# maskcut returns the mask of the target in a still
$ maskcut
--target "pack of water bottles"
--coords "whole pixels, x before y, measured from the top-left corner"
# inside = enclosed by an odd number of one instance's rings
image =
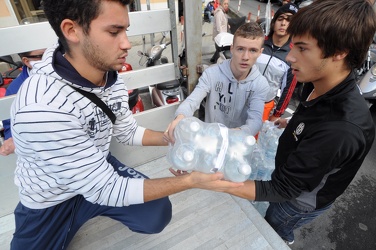
[[[172,163],[175,168],[186,171],[193,170],[208,173],[222,172],[226,180],[237,182],[242,182],[248,179],[252,172],[251,162],[250,164],[251,155],[256,144],[255,138],[251,135],[246,134],[244,131],[236,129],[229,129],[221,123],[205,123],[195,117],[188,117],[181,120],[175,128],[174,133],[175,139],[175,143],[169,146],[167,155],[167,159]]]
[[[274,122],[269,121],[265,121],[260,132],[259,133],[257,143],[253,151],[250,162],[252,163],[253,171],[249,179],[256,180],[261,180],[265,181],[271,179],[271,175],[275,168],[275,157],[278,145],[278,140],[284,129],[281,129],[274,125]]]

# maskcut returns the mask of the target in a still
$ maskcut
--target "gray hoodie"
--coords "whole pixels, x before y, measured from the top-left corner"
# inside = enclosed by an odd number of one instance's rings
[[[175,115],[181,114],[187,117],[193,116],[193,114],[199,107],[202,101],[206,96],[205,113],[205,122],[214,122],[221,123],[230,128],[240,128],[248,133],[255,136],[261,128],[262,124],[262,118],[266,96],[269,91],[269,86],[265,77],[261,75],[256,65],[254,65],[246,79],[239,81],[235,78],[230,68],[231,58],[219,64],[216,64],[206,69],[201,76],[197,85],[194,90],[178,108]]]

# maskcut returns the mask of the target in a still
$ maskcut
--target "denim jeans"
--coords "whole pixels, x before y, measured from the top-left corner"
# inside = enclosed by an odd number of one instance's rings
[[[279,203],[271,202],[266,212],[265,219],[279,235],[283,240],[290,242],[294,241],[294,237],[293,230],[302,226],[310,222],[325,211],[330,208],[331,204],[323,208],[312,211],[303,211],[296,208],[289,202]]]
[[[211,13],[210,11],[205,11],[205,15],[207,16],[203,18],[207,18],[207,21],[208,19],[210,23],[213,23],[214,17]]]

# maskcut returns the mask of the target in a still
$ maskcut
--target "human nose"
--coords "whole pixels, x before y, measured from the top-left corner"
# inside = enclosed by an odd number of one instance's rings
[[[124,34],[121,38],[120,47],[123,50],[130,50],[132,46],[130,42],[126,33],[125,31]]]
[[[287,53],[286,60],[287,62],[292,63],[296,61],[295,56],[294,58],[292,48],[288,54]]]
[[[242,53],[242,58],[241,56],[242,60],[248,60],[250,57],[250,52],[246,50]]]

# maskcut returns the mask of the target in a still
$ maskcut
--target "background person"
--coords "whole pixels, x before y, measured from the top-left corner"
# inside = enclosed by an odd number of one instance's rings
[[[289,52],[292,45],[291,42],[290,35],[286,32],[291,19],[298,11],[298,7],[295,5],[290,3],[285,5],[284,5],[278,9],[271,22],[270,31],[267,37],[265,37],[264,48],[263,52],[256,62],[261,72],[267,79],[270,87],[270,91],[267,96],[263,116],[263,120],[270,120],[272,121],[278,119],[283,114],[289,103],[296,85],[296,80],[291,71],[290,64],[286,61],[286,57]],[[275,102],[279,90],[281,90],[281,95],[274,110]]]
[[[209,1],[204,11],[205,15],[207,15],[209,22],[212,23],[214,19],[214,1]]]
[[[214,9],[217,9],[220,5],[220,0],[215,0],[214,3]]]
[[[24,81],[29,75],[32,68],[32,63],[41,60],[45,49],[37,50],[21,53],[19,55],[23,64],[21,73],[10,83],[6,90],[5,96],[16,94]],[[14,153],[15,148],[11,133],[10,124],[10,120],[3,120],[4,134],[4,142],[0,148],[0,155],[5,156]]]
[[[233,42],[230,49],[232,54],[232,58],[226,60],[222,63],[213,65],[205,70],[200,78],[198,83],[193,91],[179,106],[175,113],[175,120],[168,126],[168,132],[164,134],[169,141],[174,142],[173,131],[178,122],[185,117],[193,116],[194,112],[198,109],[203,99],[206,98],[205,111],[205,122],[213,123],[214,122],[223,124],[229,128],[239,128],[251,135],[256,135],[262,127],[262,113],[266,95],[269,91],[269,87],[265,77],[262,76],[255,62],[262,52],[262,47],[264,39],[263,29],[256,22],[252,22],[244,24],[238,28],[234,35]]]
[[[216,36],[220,33],[224,32],[228,32],[228,18],[227,14],[229,7],[229,0],[219,0],[220,4],[216,9],[215,7],[214,15],[213,30],[212,37],[213,41]],[[216,44],[215,43],[216,48],[215,52],[210,60],[210,62],[215,63],[219,57],[219,52]]]

